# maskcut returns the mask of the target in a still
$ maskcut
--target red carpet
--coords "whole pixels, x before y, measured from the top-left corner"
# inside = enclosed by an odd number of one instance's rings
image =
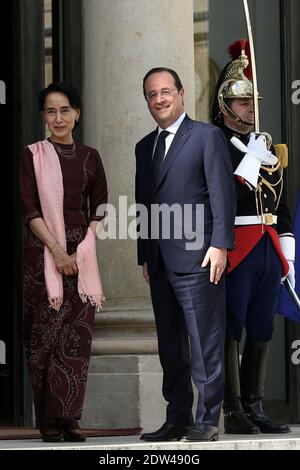
[[[40,433],[38,429],[33,428],[29,427],[17,427],[13,426],[9,427],[0,426],[0,440],[37,439],[41,439]],[[83,430],[87,437],[95,437],[118,436],[126,436],[139,434],[141,432],[141,428],[137,427],[138,428],[114,429],[83,429]]]

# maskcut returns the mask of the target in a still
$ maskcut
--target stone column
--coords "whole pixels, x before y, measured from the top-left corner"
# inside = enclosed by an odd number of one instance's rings
[[[83,4],[84,48],[83,97],[84,142],[97,148],[102,156],[108,180],[109,202],[116,207],[118,217],[119,195],[128,196],[127,207],[134,203],[135,145],[142,137],[154,129],[156,125],[150,115],[142,91],[142,78],[151,67],[164,66],[176,69],[186,90],[185,107],[189,115],[194,118],[194,55],[193,32],[193,2],[184,0],[84,0]],[[105,380],[110,380],[109,376],[116,373],[116,366],[127,370],[129,374],[134,375],[137,384],[136,391],[131,390],[130,403],[145,394],[141,388],[141,361],[143,355],[148,354],[147,373],[160,374],[156,352],[156,342],[148,288],[143,279],[141,269],[137,267],[136,241],[128,239],[120,239],[117,229],[117,240],[98,240],[98,254],[105,295],[109,299],[107,310],[97,315],[92,358],[93,374],[98,363],[100,375],[105,373]],[[96,382],[90,376],[86,401],[87,415],[92,416],[90,407],[95,407]],[[107,349],[108,339],[98,334],[104,329],[100,326],[104,320],[106,332],[111,310],[118,311],[117,320],[112,315],[111,344]],[[117,413],[116,418],[92,424],[120,427]],[[124,425],[138,425],[142,423],[135,409],[136,417],[129,417]],[[144,315],[153,323],[151,328],[139,328],[138,324],[142,325]],[[121,354],[126,354],[126,361],[136,361],[136,366],[124,367],[124,359]],[[161,376],[157,380],[157,398],[161,401]],[[116,387],[114,392],[127,393],[127,389],[117,390],[117,382],[111,382]],[[110,412],[114,414],[118,404],[114,402]],[[106,360],[109,368],[103,373],[103,365]],[[112,341],[113,332],[117,332],[118,340]],[[112,367],[112,354],[115,354],[115,365]],[[89,393],[93,395],[93,403],[89,403]],[[140,403],[136,409],[144,409],[144,404]],[[120,336],[120,331],[126,331],[125,337]],[[126,212],[120,215],[126,221]],[[150,358],[154,364],[149,365]],[[129,217],[128,222],[134,219]],[[100,397],[103,403],[104,396]]]

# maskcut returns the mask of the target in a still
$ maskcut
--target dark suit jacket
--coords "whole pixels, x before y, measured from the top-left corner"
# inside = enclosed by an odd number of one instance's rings
[[[174,137],[163,164],[160,182],[156,190],[153,183],[151,166],[154,142],[157,130],[144,137],[136,146],[136,202],[144,205],[148,209],[149,219],[149,239],[138,239],[138,262],[141,266],[147,261],[149,274],[153,274],[157,265],[159,246],[165,264],[170,270],[180,273],[189,273],[202,271],[201,264],[209,246],[232,249],[234,244],[233,237],[233,230],[236,202],[235,188],[231,160],[226,141],[224,135],[221,130],[212,125],[192,120],[186,115]],[[186,242],[192,241],[183,234],[182,239],[175,239],[174,234],[175,224],[171,221],[171,231],[169,239],[163,239],[160,233],[160,239],[151,239],[151,205],[164,203],[170,205],[178,203],[182,209],[185,204],[190,204],[192,209],[193,230],[195,229],[196,215],[196,205],[202,204],[204,208],[204,222],[196,228],[204,233],[204,240],[203,245],[195,250],[186,250]],[[161,231],[161,223],[159,229]]]

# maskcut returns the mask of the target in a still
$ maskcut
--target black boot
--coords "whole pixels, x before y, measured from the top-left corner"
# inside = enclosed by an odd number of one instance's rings
[[[243,407],[252,423],[256,425],[262,433],[286,433],[290,432],[290,428],[284,424],[278,424],[274,422],[264,414],[262,407],[262,402],[264,395],[264,388],[269,350],[269,342],[257,343],[251,343],[246,341],[242,358],[241,369],[241,386]]]
[[[224,421],[225,433],[232,434],[255,434],[259,433],[259,429],[249,420],[244,411],[241,402],[240,382],[239,359],[239,345],[237,340],[226,338],[225,345],[225,384],[223,408],[224,408]]]

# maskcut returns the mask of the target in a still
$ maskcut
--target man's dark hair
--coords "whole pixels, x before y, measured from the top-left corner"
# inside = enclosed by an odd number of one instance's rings
[[[50,84],[49,83],[48,87],[42,90],[41,91],[38,96],[39,106],[40,111],[44,111],[45,106],[45,102],[48,95],[54,92],[58,92],[64,94],[68,99],[71,107],[77,109],[82,110],[82,101],[80,95],[74,86],[68,83],[64,82],[54,82]]]
[[[172,76],[174,80],[175,86],[179,92],[183,87],[182,83],[178,75],[174,70],[164,67],[157,67],[150,70],[149,70],[143,79],[143,90],[144,96],[146,99],[145,87],[145,83],[149,76],[156,73],[167,72],[172,75]]]

